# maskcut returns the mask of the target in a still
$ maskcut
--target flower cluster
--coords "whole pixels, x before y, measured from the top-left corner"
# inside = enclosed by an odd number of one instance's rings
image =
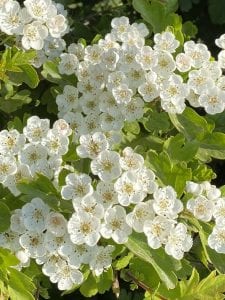
[[[125,244],[133,230],[146,235],[150,247],[155,249],[165,245],[165,251],[177,259],[181,259],[186,251],[192,247],[192,240],[184,224],[177,222],[178,215],[183,209],[183,204],[177,197],[176,193],[171,186],[160,188],[153,172],[144,165],[144,158],[129,147],[125,148],[121,154],[111,149],[113,145],[101,131],[91,134],[81,135],[79,144],[76,148],[77,154],[82,158],[90,158],[90,175],[73,171],[66,176],[64,185],[60,186],[54,181],[55,185],[62,197],[61,201],[71,201],[74,209],[68,221],[63,214],[52,210],[39,198],[34,198],[20,209],[15,210],[12,214],[10,228],[0,235],[0,246],[10,249],[14,252],[21,262],[19,267],[26,267],[32,257],[38,264],[42,264],[43,273],[48,276],[52,282],[57,283],[60,290],[71,288],[73,284],[79,284],[83,281],[82,266],[89,265],[90,270],[97,276],[110,267],[113,257],[114,245],[105,243],[110,238],[114,244]],[[57,120],[50,129],[49,120],[33,116],[28,119],[22,134],[14,129],[8,131],[4,130],[0,132],[0,178],[3,186],[8,187],[15,196],[21,195],[16,185],[22,179],[33,180],[37,173],[42,173],[53,181],[59,172],[63,163],[62,156],[67,153],[69,144],[69,135],[73,132],[64,120]]]
[[[225,78],[222,74],[222,54],[219,55],[218,61],[210,60],[211,55],[206,45],[192,41],[185,42],[182,53],[179,47],[179,42],[171,32],[167,31],[154,36],[154,46],[145,45],[145,39],[148,34],[148,30],[144,24],[129,24],[129,19],[125,17],[112,19],[112,31],[94,45],[84,47],[81,43],[68,45],[68,53],[62,53],[59,65],[59,73],[68,75],[75,74],[78,80],[76,87],[68,85],[65,86],[62,94],[57,96],[56,101],[58,105],[59,117],[63,118],[74,127],[79,135],[98,131],[119,130],[123,127],[124,120],[133,121],[142,117],[144,113],[144,106],[154,101],[160,101],[162,108],[169,113],[182,113],[186,107],[185,100],[194,107],[203,107],[207,113],[212,114],[222,112],[225,107]],[[224,46],[222,36],[216,44]]]
[[[219,253],[225,253],[225,226],[224,228],[225,220],[225,198],[221,196],[221,192],[216,186],[212,185],[208,182],[203,182],[199,184],[192,182],[187,182],[187,186],[186,189],[188,193],[192,194],[192,198],[188,200],[187,205],[187,209],[198,219],[205,222],[210,222],[213,218],[215,221],[215,225],[212,232],[208,238],[208,243],[210,247]]]
[[[88,264],[90,268],[96,275],[100,275],[103,271],[111,266],[112,258],[112,253],[115,247],[110,245],[90,247],[84,244],[78,245],[74,245],[70,240],[67,230],[67,221],[61,213],[51,211],[49,207],[39,198],[33,198],[30,203],[25,204],[22,208],[14,211],[11,217],[11,222],[9,230],[4,233],[0,234],[0,246],[7,248],[14,252],[20,261],[19,268],[28,266],[31,259],[35,259],[37,264],[42,265],[42,270],[45,275],[49,277],[51,282],[58,284],[58,290],[65,290],[71,289],[74,284],[81,284],[83,281],[83,274],[79,269],[82,264]]]
[[[18,196],[20,193],[16,186],[17,183],[22,179],[32,180],[37,173],[41,173],[51,179],[55,177],[62,163],[62,156],[68,151],[69,141],[68,137],[72,131],[67,123],[63,120],[58,120],[53,124],[53,128],[50,130],[50,120],[46,119],[41,119],[36,116],[32,116],[27,121],[27,125],[23,128],[23,133],[19,133],[16,129],[10,130],[2,130],[0,134],[0,183],[1,183],[10,190],[13,195]]]
[[[19,2],[12,0],[7,1],[3,0],[0,4],[0,30],[8,35],[14,35],[18,38],[17,43],[21,43],[24,49],[32,49],[39,50],[44,49],[45,54],[49,56],[50,59],[57,56],[57,53],[61,53],[66,47],[65,41],[61,37],[68,32],[68,23],[66,17],[67,13],[64,9],[63,5],[54,3],[52,0],[25,0],[23,3],[25,7],[21,8]]]

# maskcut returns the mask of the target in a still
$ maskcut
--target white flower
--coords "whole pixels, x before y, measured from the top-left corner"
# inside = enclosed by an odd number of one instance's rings
[[[200,195],[203,191],[203,187],[202,185],[191,181],[187,181],[186,184],[186,190],[187,192],[192,194],[196,196]]]
[[[222,34],[219,38],[215,39],[215,44],[220,48],[225,49],[225,34]]]
[[[115,114],[111,115],[110,113],[102,113],[100,117],[100,121],[102,130],[104,131],[108,131],[113,130],[117,131],[121,129],[122,129],[124,122],[125,117],[123,115],[121,112],[121,111],[118,110],[118,112],[115,116]]]
[[[29,231],[27,232],[26,232],[20,236],[19,241],[20,245],[26,250],[30,256],[30,257],[35,258],[44,256],[46,254],[46,250],[44,240],[44,234],[30,231]]]
[[[172,228],[174,227],[175,222],[162,216],[157,216],[152,220],[146,220],[144,223],[143,230],[147,238],[148,245],[152,248],[155,249],[161,248],[162,244],[165,244]]]
[[[88,115],[89,114],[96,114],[100,113],[99,100],[100,102],[99,96],[100,96],[99,94],[95,95],[86,94],[86,93],[79,97],[79,103],[84,114]],[[77,111],[79,108],[75,110]]]
[[[184,51],[192,60],[191,65],[195,68],[200,68],[203,64],[204,62],[209,61],[210,57],[211,56],[209,51],[208,50],[207,46],[201,43],[197,43],[197,44],[193,41],[188,41],[184,43]]]
[[[134,152],[132,148],[131,147],[127,147],[122,151],[122,155],[120,158],[120,164],[122,169],[126,171],[131,170],[137,170],[143,167],[144,163],[144,158],[139,154]]]
[[[84,134],[84,118],[82,114],[78,112],[77,113],[71,112],[69,112],[63,115],[63,119],[70,125],[70,127],[74,132],[74,138],[78,137],[82,134]]]
[[[102,63],[103,63],[105,68],[111,71],[114,71],[116,69],[117,63],[119,60],[119,56],[117,52],[116,53],[115,49],[110,49],[106,52],[103,52],[102,57]]]
[[[167,81],[164,82],[161,87],[160,96],[162,100],[169,101],[169,100],[174,101],[175,98],[182,99],[184,100],[188,94],[189,92],[189,90],[187,84],[183,83],[183,80],[181,76],[173,74],[173,75],[170,76]]]
[[[48,154],[51,156],[61,156],[67,153],[69,144],[69,140],[67,136],[60,135],[56,132],[50,129],[47,134],[46,138],[43,139],[42,143],[48,150]]]
[[[49,231],[47,230],[44,237],[45,242],[45,246],[46,250],[50,253],[57,253],[59,248],[63,245],[70,243],[70,237],[68,233],[67,232],[61,236],[57,236]]]
[[[72,54],[76,55],[79,61],[83,60],[84,56],[84,45],[81,43],[71,43],[68,47],[68,53],[72,53]]]
[[[214,85],[213,79],[209,77],[208,72],[207,74],[204,70],[200,69],[201,70],[194,70],[190,71],[188,75],[189,77],[188,82],[187,82],[189,86],[195,93],[200,94],[213,87]]]
[[[78,65],[78,61],[77,57],[73,54],[69,53],[62,53],[60,56],[61,61],[60,62],[58,66],[59,72],[61,74],[71,75],[75,73],[75,69],[76,70]]]
[[[24,146],[23,150],[19,152],[18,157],[20,163],[25,164],[30,167],[29,168],[32,176],[37,172],[41,172],[45,174],[48,174],[49,168],[47,160],[47,148],[43,146],[40,144],[31,144],[29,143]]]
[[[32,66],[36,67],[34,68],[39,68],[46,62],[47,58],[44,51],[42,50],[38,50],[37,52],[36,50],[36,54],[35,56],[31,61]]]
[[[96,132],[100,132],[101,130],[99,114],[97,113],[90,113],[92,114],[88,114],[84,119],[84,125],[83,130],[85,133],[83,134],[92,134]]]
[[[188,199],[187,205],[187,209],[193,213],[196,218],[201,220],[205,222],[207,222],[211,220],[213,215],[214,209],[214,202],[201,195],[197,197],[189,200]]]
[[[200,105],[204,107],[207,113],[212,114],[220,113],[224,111],[225,105],[225,91],[220,90],[218,87],[214,87],[212,88],[208,88],[208,90],[202,94],[200,95],[199,100]]]
[[[94,194],[91,195],[88,195],[82,198],[81,202],[76,201],[78,202],[73,201],[73,205],[75,210],[78,214],[83,212],[84,213],[89,213],[91,218],[93,216],[99,219],[102,219],[104,215],[104,208],[102,204],[98,203],[98,199],[96,195]]]
[[[67,29],[68,29],[67,21],[65,17],[63,15],[59,14],[59,15],[54,16],[51,18],[47,20],[46,24],[49,30],[49,32],[52,37],[59,38],[65,34]]]
[[[112,208],[107,209],[105,213],[104,220],[105,222],[102,224],[101,233],[102,236],[107,239],[112,238],[115,242],[119,244],[123,244],[127,242],[128,238],[132,231],[131,227],[126,223],[126,212],[124,208],[121,206],[117,205]]]
[[[114,151],[104,150],[99,155],[96,159],[92,160],[91,165],[91,170],[94,175],[98,175],[101,180],[104,181],[111,181],[119,177],[121,173],[121,168],[119,162],[120,157],[118,153]]]
[[[77,153],[80,157],[85,158],[87,157],[93,159],[97,157],[103,150],[107,150],[108,148],[108,143],[106,138],[104,134],[100,132],[97,132],[92,135],[88,134],[89,135],[82,135],[80,138],[80,144],[76,149]]]
[[[136,205],[131,213],[127,214],[126,218],[127,224],[135,230],[135,231],[140,233],[143,232],[143,229],[145,221],[154,220],[152,219],[156,216],[155,215],[152,205],[153,204],[152,201],[146,201],[148,202],[143,202],[139,203]]]
[[[112,89],[112,93],[115,99],[118,104],[126,104],[130,102],[133,94],[133,91],[131,89],[130,90],[126,84],[122,84]]]
[[[218,63],[220,67],[220,68],[225,69],[225,50],[223,50],[219,52],[218,57]]]
[[[141,36],[136,28],[131,26],[128,30],[121,35],[121,40],[123,43],[122,48],[125,49],[130,48],[132,47],[137,49],[137,50],[141,49],[144,45],[145,43],[145,39]]]
[[[184,254],[184,252],[188,252],[192,246],[193,242],[191,237],[192,236],[187,233],[187,228],[183,223],[179,223],[175,226],[177,227],[172,228],[168,237],[168,239],[165,246],[165,252],[170,255],[179,260],[183,258]]]
[[[103,206],[106,209],[111,207],[115,204],[118,204],[118,197],[117,193],[114,188],[114,184],[109,182],[105,182],[99,181],[96,187],[96,190],[98,198],[98,202],[100,202]]]
[[[59,254],[66,258],[66,261],[67,259],[69,265],[74,267],[78,269],[81,265],[82,264],[88,264],[90,261],[91,257],[94,252],[96,246],[90,247],[87,245],[86,244],[76,245],[71,242],[72,243],[67,243],[60,246],[59,251],[58,249]]]
[[[48,30],[46,26],[42,25],[42,23],[38,21],[34,21],[33,23],[28,24],[24,26],[23,30],[22,45],[25,49],[29,49],[32,48],[36,50],[40,50],[43,48],[44,44],[44,40],[48,35]]]
[[[71,128],[70,128],[68,123],[64,120],[62,119],[58,119],[58,120],[54,122],[52,130],[56,133],[58,133],[60,135],[66,136],[70,136],[72,132]]]
[[[88,175],[84,174],[82,174],[78,175],[74,173],[71,173],[66,176],[66,185],[62,187],[61,194],[63,198],[63,199],[68,200],[72,199],[74,201],[78,201],[82,198],[87,195],[91,195],[93,192],[93,188],[91,184],[91,179]]]
[[[61,94],[57,95],[56,100],[56,102],[58,106],[59,111],[67,112],[74,109],[75,110],[77,109],[79,105],[78,102],[78,92],[77,88],[69,85],[65,85],[63,90],[63,94]]]
[[[100,220],[92,215],[90,218],[90,214],[85,212],[80,212],[78,213],[74,213],[68,222],[68,232],[70,235],[71,241],[75,244],[79,245],[84,243],[88,245],[89,246],[95,246],[99,240],[100,238]]]
[[[144,104],[143,100],[139,97],[133,97],[131,101],[127,104],[122,107],[122,113],[126,119],[127,121],[131,122],[141,118],[144,114]]]
[[[135,91],[136,87],[137,89],[139,85],[142,84],[143,81],[145,81],[145,73],[139,64],[134,65],[127,71],[126,75],[129,83],[129,87],[133,90]]]
[[[124,44],[120,53],[120,59],[118,63],[119,70],[126,73],[127,72],[128,72],[132,67],[137,66],[136,57],[137,54],[140,50],[135,47],[131,47],[128,45],[126,45]]]
[[[178,199],[177,200],[177,195],[174,189],[170,186],[165,186],[167,187],[157,189],[154,193],[153,196],[154,198],[153,207],[155,211],[158,215],[167,217],[173,219],[177,218],[177,214],[183,210],[183,206],[182,202]]]
[[[201,70],[205,71],[208,75],[210,77],[214,80],[215,80],[219,79],[222,75],[222,71],[218,61],[208,61],[204,63],[203,64]]]
[[[112,34],[116,36],[116,37],[120,42],[122,34],[127,31],[130,25],[129,24],[129,20],[128,18],[123,16],[124,17],[114,18],[113,18],[111,22],[112,30]]]
[[[102,92],[100,102],[98,104],[98,108],[99,108],[101,112],[105,112],[111,115],[111,116],[115,116],[121,113],[120,112],[121,107],[116,101],[112,94],[109,92]]]
[[[84,61],[88,61],[89,62],[93,65],[101,63],[101,58],[103,50],[99,45],[95,44],[91,46],[87,46],[85,49]]]
[[[176,65],[172,55],[168,52],[164,51],[161,51],[157,53],[157,57],[158,61],[157,65],[153,67],[153,71],[159,76],[166,77],[170,76],[172,72],[176,69]]]
[[[192,60],[190,56],[184,53],[178,53],[176,57],[176,65],[177,69],[181,72],[188,72],[191,68],[191,66]]]
[[[47,230],[57,237],[60,237],[64,235],[67,230],[67,221],[63,215],[57,212],[51,212],[47,215],[46,224]]]
[[[21,245],[19,243],[20,234],[17,232],[11,231],[13,230],[8,229],[7,231],[0,233],[0,247],[11,250],[13,252],[15,252],[21,249]]]
[[[152,67],[156,66],[157,62],[157,56],[155,51],[149,46],[145,46],[136,54],[135,58],[138,64],[140,64],[143,70],[151,70],[152,68]]]
[[[112,252],[114,251],[115,247],[111,245],[107,245],[106,247],[101,246],[97,247],[95,252],[93,253],[92,258],[89,263],[90,268],[96,276],[98,276],[102,274],[105,270],[109,269],[112,263]]]
[[[201,106],[199,102],[199,94],[197,94],[191,89],[190,88],[189,93],[186,98],[191,105],[191,106],[196,107],[196,108]]]
[[[149,169],[145,167],[141,167],[137,172],[138,180],[142,186],[143,191],[149,194],[153,194],[157,189],[157,184],[155,181],[155,174]]]
[[[14,196],[17,196],[21,194],[16,185],[22,180],[26,179],[29,180],[32,178],[31,175],[30,171],[28,166],[24,164],[17,163],[17,170],[15,174],[9,175],[7,177],[3,184],[3,185],[7,187]]]
[[[217,199],[217,200],[214,206],[213,216],[215,219],[217,224],[218,222],[219,224],[219,220],[224,219],[225,219],[225,198],[224,197]]]
[[[143,98],[145,102],[150,102],[159,97],[159,87],[156,82],[156,74],[152,72],[146,74],[146,78],[145,82],[141,84],[138,88],[138,91],[139,93]]]
[[[3,155],[0,154],[0,183],[2,183],[6,180],[9,175],[11,175],[15,174],[17,170],[17,166],[15,158],[13,156],[9,156]]]
[[[69,266],[65,261],[65,263],[60,265],[57,269],[56,273],[51,275],[50,277],[50,281],[57,284],[59,290],[68,290],[72,288],[74,284],[75,285],[80,285],[83,281],[84,280],[83,275],[80,271],[75,268],[71,266]]]
[[[43,232],[47,227],[46,220],[50,210],[48,206],[39,198],[33,198],[31,202],[26,204],[22,207],[22,218],[25,226],[27,230],[39,233]]]
[[[1,21],[0,25],[1,31],[5,32],[6,34],[11,35],[15,34],[18,35],[22,34],[23,30],[23,27],[25,23],[30,21],[30,19],[26,13],[25,9],[21,9],[19,3],[16,1],[8,0],[5,4],[2,10],[0,10],[0,17]]]
[[[24,126],[23,132],[26,138],[32,143],[39,143],[45,136],[46,138],[50,125],[50,120],[48,119],[41,119],[37,116],[32,116],[27,120],[27,124],[25,128]]]
[[[45,21],[51,17],[52,16],[56,15],[57,11],[56,7],[52,4],[52,0],[25,0],[24,3],[30,15],[35,19],[41,21]]]
[[[132,203],[138,203],[142,201],[146,196],[146,194],[143,190],[141,184],[138,180],[137,172],[133,171],[129,170],[129,171],[123,173],[121,177],[115,182],[114,186],[115,190],[118,194],[118,201],[121,205],[126,206],[127,206]]]
[[[60,56],[60,55],[66,47],[66,42],[61,38],[54,38],[50,36],[45,40],[44,47],[44,51],[46,55],[47,55],[49,59],[53,59]]]
[[[179,45],[180,44],[178,40],[176,40],[174,34],[171,32],[165,31],[167,32],[160,33],[156,33],[154,36],[154,43],[155,41],[154,49],[158,51],[163,51],[163,50],[167,51],[171,53],[174,53],[176,49]]]
[[[216,252],[221,253],[225,253],[225,219],[220,219],[219,217],[219,220],[214,227],[212,233],[209,235],[208,240],[208,244],[210,248],[215,249]]]
[[[120,71],[113,71],[115,72],[111,72],[108,76],[108,79],[106,85],[108,89],[108,90],[112,90],[114,88],[118,87],[122,84],[129,84],[128,80],[124,72]]]

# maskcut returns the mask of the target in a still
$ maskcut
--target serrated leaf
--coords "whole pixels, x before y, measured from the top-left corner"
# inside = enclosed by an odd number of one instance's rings
[[[173,289],[177,283],[177,278],[174,272],[176,268],[177,269],[181,268],[180,262],[174,259],[170,256],[168,256],[162,248],[156,250],[149,247],[146,240],[145,236],[143,234],[133,233],[129,238],[126,244],[129,250],[133,252],[137,256],[143,260],[143,264],[146,261],[152,265],[161,279],[169,289]]]
[[[181,114],[178,115],[174,114],[169,114],[171,122],[172,122],[176,129],[180,132],[185,136],[187,140],[197,140],[199,141],[203,139],[207,134],[211,133],[214,128],[214,126],[212,123],[208,123],[205,118],[201,116],[191,108],[187,107],[186,107],[185,111]]]
[[[166,140],[164,144],[164,148],[167,152],[172,160],[185,161],[187,162],[192,160],[197,152],[197,151],[199,147],[199,142],[195,141],[188,141],[186,142],[184,137],[182,134],[178,134],[175,136],[173,136]]]

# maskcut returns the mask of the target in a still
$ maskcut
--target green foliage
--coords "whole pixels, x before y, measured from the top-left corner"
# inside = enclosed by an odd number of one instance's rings
[[[27,300],[35,300],[34,294],[36,289],[32,281],[28,276],[12,267],[18,264],[18,260],[15,256],[11,254],[9,250],[4,249],[0,248],[0,294],[4,295],[4,299],[18,300],[22,299]]]
[[[130,237],[126,245],[134,254],[145,262],[151,264],[157,273],[159,277],[165,284],[168,288],[172,289],[176,286],[177,282],[177,278],[174,271],[180,269],[181,265],[179,261],[177,261],[170,256],[165,253],[162,248],[155,250],[148,247],[146,240],[143,234],[133,233]]]

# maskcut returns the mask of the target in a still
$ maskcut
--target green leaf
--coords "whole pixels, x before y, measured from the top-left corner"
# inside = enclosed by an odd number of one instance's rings
[[[150,248],[147,244],[145,236],[143,234],[133,233],[129,238],[126,244],[129,250],[133,252],[138,257],[143,260],[143,265],[145,261],[146,262],[151,264],[161,279],[169,289],[173,289],[177,283],[177,278],[174,272],[177,269],[181,268],[181,263],[170,256],[168,256],[162,248],[156,250]]]
[[[180,133],[175,136],[173,138],[173,136],[166,140],[164,144],[164,148],[167,152],[172,160],[177,161],[175,160],[181,161],[185,161],[187,162],[192,160],[197,152],[197,151],[199,147],[199,143],[195,141],[185,142],[185,138],[184,138],[183,134]]]
[[[0,264],[1,268],[0,269],[4,267],[6,268],[17,265],[19,262],[19,260],[12,254],[10,250],[6,249],[0,247]]]
[[[136,135],[140,133],[140,127],[138,122],[137,121],[129,122],[126,121],[124,124],[123,130],[128,133],[131,133]]]
[[[8,289],[10,297],[10,299],[15,300],[22,300],[20,299],[27,300],[35,300],[34,296],[33,295],[35,291],[35,286],[32,282],[29,277],[24,274],[16,269],[10,268],[9,275]]]
[[[187,140],[195,140],[195,139],[199,141],[203,139],[207,134],[211,133],[214,128],[214,124],[210,123],[207,122],[205,118],[201,116],[191,108],[187,107],[186,107],[185,111],[181,114],[177,115],[175,114],[169,114],[169,116],[171,121],[175,127],[179,132],[183,133]]]
[[[199,154],[202,155],[203,153],[204,157],[211,157],[219,159],[225,159],[225,134],[220,132],[214,132],[210,134],[208,134],[201,140],[200,145]]]
[[[167,113],[163,112],[151,111],[149,111],[147,117],[144,117],[142,122],[146,130],[150,132],[154,132],[154,131],[158,132],[162,131],[163,132],[167,132],[170,128],[170,126],[171,124]]]
[[[197,26],[192,23],[194,22],[189,21],[185,21],[187,22],[183,23],[182,27],[182,31],[185,36],[189,39],[191,38],[195,38],[198,32],[198,30]]]
[[[4,232],[5,231],[9,228],[10,224],[10,218],[11,216],[10,211],[8,207],[8,206],[1,202],[0,203],[0,232]]]
[[[186,183],[187,180],[191,180],[192,176],[192,174],[191,169],[187,167],[187,165],[183,162],[178,163],[174,161],[175,162],[172,162],[169,156],[166,152],[162,152],[158,154],[154,151],[151,150],[147,152],[146,160],[146,164],[150,166],[150,168],[154,171],[156,175],[164,185],[170,185],[175,188],[176,191],[178,195],[178,197],[181,196],[185,187]]]
[[[117,259],[113,264],[113,268],[116,270],[120,270],[126,268],[133,256],[133,254],[134,253],[130,252],[128,254],[122,257]]]
[[[80,290],[81,294],[86,297],[91,297],[97,294],[98,293],[98,289],[96,281],[94,277],[91,273],[85,282],[81,285]]]
[[[48,178],[41,174],[38,174],[36,180],[31,182],[25,180],[17,184],[17,188],[21,191],[22,195],[18,198],[26,202],[30,201],[35,197],[39,197],[54,210],[58,211],[59,209],[60,211],[60,201],[61,197],[51,181]]]

